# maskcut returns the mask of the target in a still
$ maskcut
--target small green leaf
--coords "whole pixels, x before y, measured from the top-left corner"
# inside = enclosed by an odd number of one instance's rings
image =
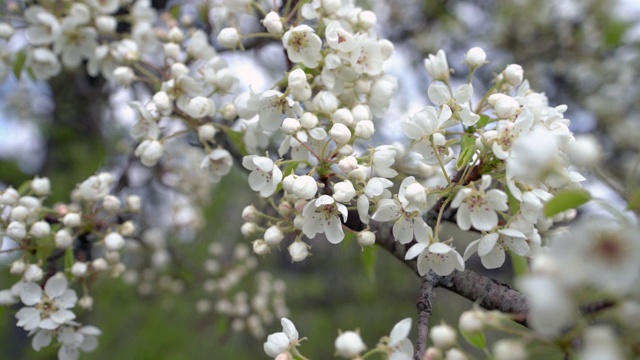
[[[468,343],[475,347],[479,349],[485,349],[486,347],[486,340],[483,332],[472,332],[474,333],[463,331],[465,330],[460,329],[460,331],[462,335]]]
[[[66,269],[70,269],[73,265],[75,261],[73,250],[73,247],[69,247],[66,249],[65,256],[65,267]]]
[[[640,209],[640,189],[637,189],[633,191],[629,197],[628,204],[627,206],[629,210],[633,210],[635,211]]]
[[[376,256],[377,248],[374,246],[364,246],[362,252],[362,259],[366,274],[371,282],[375,282],[375,272]]]
[[[547,203],[545,209],[545,216],[550,217],[555,216],[555,215],[567,210],[577,208],[592,199],[591,194],[587,190],[581,189],[575,189],[571,190],[567,190],[556,194],[554,198]]]
[[[476,152],[476,148],[475,145],[476,139],[474,136],[464,135],[461,140],[461,152],[456,165],[457,170],[461,170],[472,160],[473,156]]]
[[[21,51],[16,54],[16,57],[13,66],[13,72],[16,78],[19,80],[21,76],[22,71],[26,63],[26,57],[27,59],[26,53],[25,51]]]
[[[172,6],[170,9],[170,13],[173,19],[179,19],[181,14],[181,6],[179,5],[175,5],[177,6]]]
[[[516,214],[520,209],[520,201],[514,197],[508,187],[507,186],[506,190],[508,197],[508,204],[512,214]]]
[[[529,270],[529,267],[526,258],[522,256],[516,254],[512,252],[509,252],[510,257],[512,264],[513,269],[516,276],[520,277],[528,274]]]
[[[244,133],[237,131],[225,127],[223,130],[229,139],[236,147],[243,156],[244,156],[248,155],[248,151],[246,149],[243,138]]]
[[[475,127],[480,129],[485,127],[492,119],[488,115],[482,114],[481,116],[480,114],[480,119],[475,125]]]

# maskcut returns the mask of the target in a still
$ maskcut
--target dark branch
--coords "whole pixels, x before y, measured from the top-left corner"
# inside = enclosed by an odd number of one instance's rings
[[[414,360],[422,360],[426,351],[429,328],[433,302],[435,295],[435,289],[434,285],[437,281],[437,277],[429,273],[423,280],[417,305],[418,315],[418,323],[417,327],[418,333],[418,337],[416,343],[416,351],[414,356]]]

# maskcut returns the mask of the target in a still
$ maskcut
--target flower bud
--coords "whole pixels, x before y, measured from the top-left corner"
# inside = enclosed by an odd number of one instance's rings
[[[590,134],[575,135],[575,141],[568,144],[567,153],[568,154],[572,164],[581,168],[592,168],[597,166],[600,162],[603,156],[603,152],[602,147],[596,137]]]
[[[63,218],[62,222],[66,227],[70,227],[71,228],[79,226],[81,222],[81,217],[79,213],[67,213]]]
[[[185,35],[184,33],[179,27],[173,26],[169,31],[167,35],[167,39],[172,42],[176,43],[180,43],[185,40]]]
[[[142,202],[141,198],[137,195],[129,195],[126,200],[127,206],[130,211],[135,212],[139,212],[141,208],[142,204]]]
[[[204,124],[198,128],[198,136],[201,143],[205,143],[211,141],[215,136],[217,131],[215,127],[211,124]]]
[[[331,92],[327,91],[320,91],[314,98],[312,102],[313,108],[317,110],[326,114],[331,114],[336,111],[338,107],[339,101],[336,96],[336,95]]]
[[[368,139],[370,139],[373,135],[375,131],[374,125],[372,121],[368,120],[361,120],[356,124],[355,133],[356,137],[367,140]]]
[[[14,275],[18,275],[22,274],[25,270],[26,266],[25,262],[21,259],[18,259],[12,263],[10,269],[10,273]]]
[[[424,60],[424,65],[427,71],[435,80],[448,81],[450,74],[445,52],[443,50],[439,50],[436,55],[429,54],[427,59]]]
[[[153,95],[152,100],[156,106],[156,107],[160,112],[164,114],[168,114],[172,112],[173,106],[172,102],[167,93],[163,91],[159,91]]]
[[[429,337],[437,348],[444,350],[448,349],[454,346],[456,342],[456,334],[455,330],[451,327],[445,324],[440,324],[442,325],[437,325],[432,328],[429,334]]]
[[[316,194],[318,189],[318,185],[313,177],[307,175],[303,175],[296,178],[291,189],[293,194],[302,199],[307,200],[313,198]]]
[[[372,114],[370,109],[368,105],[360,104],[352,108],[351,110],[353,117],[354,121],[359,122],[363,120],[372,120]]]
[[[292,207],[290,203],[289,202],[283,201],[278,205],[278,209],[277,210],[279,215],[280,215],[283,217],[285,217],[291,214],[292,210]]]
[[[347,156],[340,160],[338,164],[338,167],[346,174],[354,170],[358,167],[358,163],[356,158],[354,157],[356,156]]]
[[[336,354],[345,358],[351,359],[357,356],[367,348],[363,341],[359,333],[352,331],[345,331],[338,336],[335,341]]]
[[[343,124],[339,123],[334,123],[330,131],[330,135],[335,142],[340,145],[345,144],[350,140],[351,136],[351,132],[348,127]]]
[[[360,12],[358,16],[358,20],[363,29],[367,30],[372,28],[377,22],[377,17],[374,12],[369,10],[367,10]]]
[[[254,253],[258,255],[264,255],[270,252],[270,249],[268,244],[263,239],[259,239],[252,242],[252,245]]]
[[[374,233],[368,230],[365,230],[358,233],[357,238],[359,245],[364,247],[367,246],[371,246],[375,244],[376,237]]]
[[[256,207],[252,205],[249,205],[244,208],[242,212],[242,220],[245,222],[255,222],[258,216],[258,212]]]
[[[289,253],[292,259],[292,262],[298,262],[302,261],[307,258],[309,254],[308,249],[308,245],[305,243],[301,241],[294,241],[288,248]]]
[[[279,227],[275,225],[270,227],[265,231],[264,238],[265,241],[268,245],[273,246],[277,245],[284,239],[284,235],[282,231],[278,228]]]
[[[124,239],[119,233],[115,232],[111,232],[105,236],[104,240],[106,248],[111,251],[117,251],[123,248],[125,244],[125,240]]]
[[[42,178],[37,177],[32,180],[31,185],[31,189],[36,195],[41,196],[47,195],[50,193],[51,187],[49,179],[45,177],[43,178]]]
[[[24,280],[28,282],[35,282],[41,280],[44,274],[43,270],[37,265],[35,264],[30,264],[26,269],[26,270],[23,275]]]
[[[293,118],[286,118],[283,120],[282,129],[283,133],[287,135],[293,135],[300,130],[301,126],[300,122],[297,119]]]
[[[325,11],[326,13],[331,14],[335,13],[336,12],[340,9],[341,5],[341,1],[339,0],[321,0],[321,6]]]
[[[279,35],[283,30],[283,26],[279,14],[271,10],[265,17],[263,21],[264,26],[270,34]]]
[[[203,118],[207,116],[211,116],[215,114],[216,107],[212,99],[201,96],[197,96],[191,99],[190,99],[186,106],[185,111],[189,116],[194,118],[199,119]]]
[[[9,225],[6,230],[6,235],[15,241],[18,242],[23,239],[26,235],[26,229],[25,225],[21,222],[17,221],[12,221]]]
[[[256,233],[257,229],[257,225],[255,223],[251,222],[245,222],[241,227],[241,232],[243,236],[248,238],[252,236]]]
[[[349,126],[353,124],[354,122],[354,117],[352,113],[349,109],[345,108],[341,108],[337,110],[332,114],[331,118],[334,123],[338,123],[343,124]]]
[[[443,358],[442,355],[442,351],[439,349],[435,347],[429,347],[426,351],[424,360],[425,359],[432,360],[440,360]]]
[[[92,261],[92,268],[96,271],[103,271],[107,269],[108,268],[108,264],[106,260],[103,258],[99,258]]]
[[[50,225],[45,221],[37,221],[31,225],[29,232],[30,235],[36,238],[43,238],[49,235],[51,231]]]
[[[456,348],[454,348],[447,351],[445,359],[448,360],[467,360],[468,358],[466,354],[460,350]]]
[[[315,128],[318,124],[319,121],[317,116],[315,114],[308,112],[304,112],[300,118],[300,123],[304,128],[309,129]]]
[[[6,188],[0,197],[0,204],[5,205],[12,206],[16,204],[20,196],[19,195],[18,191],[12,187]]]
[[[121,202],[119,198],[113,195],[108,195],[104,197],[103,201],[103,205],[104,209],[110,213],[115,213],[119,211],[121,207]]]
[[[29,210],[24,206],[20,205],[15,207],[11,210],[10,216],[11,215],[12,220],[23,222],[26,221],[26,220],[29,215]]]
[[[172,64],[170,68],[170,72],[172,79],[176,79],[181,76],[185,76],[189,74],[189,69],[184,63],[180,62],[175,62],[177,63]]]
[[[383,59],[385,60],[389,59],[395,50],[395,48],[392,42],[386,39],[381,39],[379,40],[378,41],[378,45],[379,43]]]
[[[484,317],[482,312],[473,310],[463,312],[459,319],[459,328],[464,331],[470,333],[475,333],[480,332],[484,330]]]
[[[509,64],[503,72],[504,78],[508,84],[513,86],[517,86],[521,84],[523,80],[524,70],[520,65],[514,64]]]
[[[227,104],[221,109],[221,113],[224,120],[230,121],[234,120],[238,115],[237,110],[234,104]]]
[[[177,60],[180,56],[181,52],[181,48],[179,44],[173,43],[167,43],[162,46],[164,47],[163,48],[164,54],[167,59]]]
[[[115,17],[107,15],[102,15],[95,18],[95,26],[99,33],[106,34],[114,33],[117,27],[117,21]]]
[[[140,157],[142,164],[148,167],[154,167],[163,155],[163,146],[159,141],[155,140],[145,140],[137,147],[134,153],[135,155]]]
[[[221,30],[217,37],[217,39],[221,46],[228,48],[235,48],[240,41],[240,35],[237,29],[232,27],[228,27]]]
[[[92,297],[88,295],[85,295],[79,299],[78,304],[81,308],[90,310],[92,308],[94,301]]]
[[[513,117],[516,113],[520,106],[518,102],[513,98],[507,95],[498,93],[499,94],[493,94],[489,96],[488,101],[494,108],[496,115],[503,119],[507,119]]]
[[[350,181],[342,181],[334,185],[334,191],[333,198],[337,201],[345,203],[349,202],[355,197],[356,193],[355,189],[353,185]]]
[[[119,66],[121,67],[118,67],[113,71],[113,75],[115,80],[118,84],[126,87],[130,85],[133,81],[135,78],[135,74],[131,68],[124,66]]]
[[[527,359],[527,353],[525,348],[522,342],[516,340],[510,339],[502,339],[497,341],[493,345],[493,354],[496,360],[523,360]]]
[[[118,231],[118,233],[122,234],[124,236],[131,236],[135,233],[136,229],[136,227],[132,220],[128,220],[119,226]]]
[[[6,23],[2,22],[4,23],[0,23],[0,38],[7,39],[8,39],[13,35],[14,31],[13,27],[10,24]]]
[[[76,262],[72,265],[71,269],[71,273],[72,273],[74,277],[81,277],[87,274],[88,267],[87,263],[83,262]]]
[[[465,62],[471,69],[475,69],[481,66],[486,63],[486,53],[482,48],[478,47],[474,47],[469,49],[465,55]]]
[[[61,229],[56,232],[56,233],[54,241],[55,241],[56,248],[61,249],[65,249],[72,245],[73,239],[71,233],[66,229]]]

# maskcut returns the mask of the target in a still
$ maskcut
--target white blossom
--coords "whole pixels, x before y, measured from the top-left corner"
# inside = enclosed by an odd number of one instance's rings
[[[327,195],[321,195],[318,199],[310,201],[305,205],[302,214],[304,218],[304,222],[302,228],[303,233],[311,239],[315,237],[317,233],[324,233],[328,241],[334,244],[341,242],[344,238],[344,233],[342,227],[342,221],[347,221],[347,208],[343,205],[337,202],[331,197]]]
[[[31,282],[25,282],[20,289],[20,299],[27,306],[16,312],[16,318],[19,320],[17,325],[28,331],[39,329],[53,330],[75,318],[75,314],[69,309],[76,305],[77,299],[76,292],[68,288],[68,283],[66,279],[61,273],[50,278],[45,285],[44,290],[36,284]]]
[[[469,230],[472,226],[478,230],[487,231],[492,229],[498,225],[498,215],[495,211],[508,211],[507,196],[502,190],[494,189],[484,192],[490,185],[492,180],[491,176],[484,174],[479,189],[470,187],[466,187],[458,191],[451,204],[452,208],[459,208],[456,217],[458,226],[464,230]]]
[[[250,155],[243,158],[243,167],[246,169],[251,171],[248,179],[251,189],[260,192],[261,197],[270,197],[276,190],[278,185],[282,179],[282,172],[278,166],[274,164],[273,160],[266,157],[262,157],[254,155]]]
[[[335,341],[336,354],[342,357],[349,359],[353,358],[357,356],[367,348],[363,341],[359,333],[354,331],[345,331],[338,336]]]
[[[281,332],[274,333],[268,336],[267,340],[263,346],[265,353],[275,359],[279,354],[284,353],[295,347],[299,344],[299,334],[294,324],[288,318],[281,318],[281,324],[284,330]]]
[[[440,80],[446,82],[448,82],[450,76],[450,72],[448,64],[444,50],[439,50],[436,55],[430,54],[429,53],[428,58],[424,59],[424,65],[428,73],[436,80]]]
[[[214,149],[210,154],[203,159],[200,165],[200,170],[207,172],[210,176],[211,181],[215,182],[219,182],[223,176],[227,175],[231,170],[233,164],[233,160],[230,153],[224,149]]]
[[[322,58],[321,52],[322,40],[315,34],[313,29],[307,25],[299,25],[285,32],[282,38],[283,45],[286,49],[289,60],[294,63],[301,63],[310,68],[316,68]]]

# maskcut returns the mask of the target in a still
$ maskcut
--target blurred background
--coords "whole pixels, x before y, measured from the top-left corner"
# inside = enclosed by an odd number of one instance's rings
[[[132,266],[121,279],[98,279],[90,291],[96,302],[93,310],[80,313],[81,321],[97,325],[103,331],[98,349],[82,358],[111,359],[267,359],[261,347],[268,334],[281,330],[279,316],[285,315],[294,321],[302,337],[308,337],[299,350],[312,360],[332,357],[337,330],[359,329],[369,349],[401,319],[414,316],[420,281],[407,267],[385,251],[362,250],[352,238],[335,247],[323,241],[313,241],[312,256],[302,263],[292,264],[285,248],[259,259],[250,255],[251,243],[240,234],[242,208],[249,204],[264,205],[249,189],[244,171],[236,170],[214,187],[181,169],[182,162],[193,157],[188,144],[176,144],[178,158],[167,161],[160,173],[150,173],[128,157],[133,145],[127,134],[135,116],[125,103],[136,97],[139,89],[115,90],[103,81],[67,71],[47,83],[11,78],[0,86],[0,185],[17,187],[35,175],[50,177],[54,189],[50,201],[68,201],[68,193],[81,181],[103,169],[126,175],[125,193],[138,193],[145,199],[148,216],[142,222],[141,236],[168,242],[172,264],[135,270],[140,265],[161,263],[157,254],[144,254],[130,259]],[[396,51],[385,70],[399,78],[399,92],[384,120],[380,119],[378,144],[401,140],[397,124],[430,103],[425,92],[430,81],[423,66],[423,58],[443,48],[455,73],[453,84],[467,81],[463,55],[470,47],[479,46],[487,52],[489,63],[479,70],[474,81],[475,94],[481,94],[491,86],[492,77],[513,62],[522,65],[533,89],[544,91],[553,106],[567,103],[574,133],[594,136],[602,146],[602,166],[588,175],[590,185],[603,190],[608,198],[624,197],[637,188],[640,135],[640,4],[633,0],[542,0],[492,1],[397,0],[357,2],[364,8],[373,8],[378,16],[378,32],[395,43]],[[284,69],[285,60],[278,44],[264,44],[244,55],[230,52],[223,55],[246,89],[250,83],[254,91],[266,90]],[[54,359],[55,348],[34,352],[24,330],[16,327],[15,308],[0,308],[1,359]],[[456,325],[458,315],[472,304],[446,291],[437,291],[433,324],[443,320]],[[272,321],[253,328],[247,312],[240,309],[253,301],[269,301]],[[488,272],[474,262],[472,257],[467,268],[510,282],[509,270]],[[563,358],[542,345],[532,351],[531,358]],[[6,288],[15,282],[2,270],[0,288]],[[212,14],[201,22],[215,21]]]

